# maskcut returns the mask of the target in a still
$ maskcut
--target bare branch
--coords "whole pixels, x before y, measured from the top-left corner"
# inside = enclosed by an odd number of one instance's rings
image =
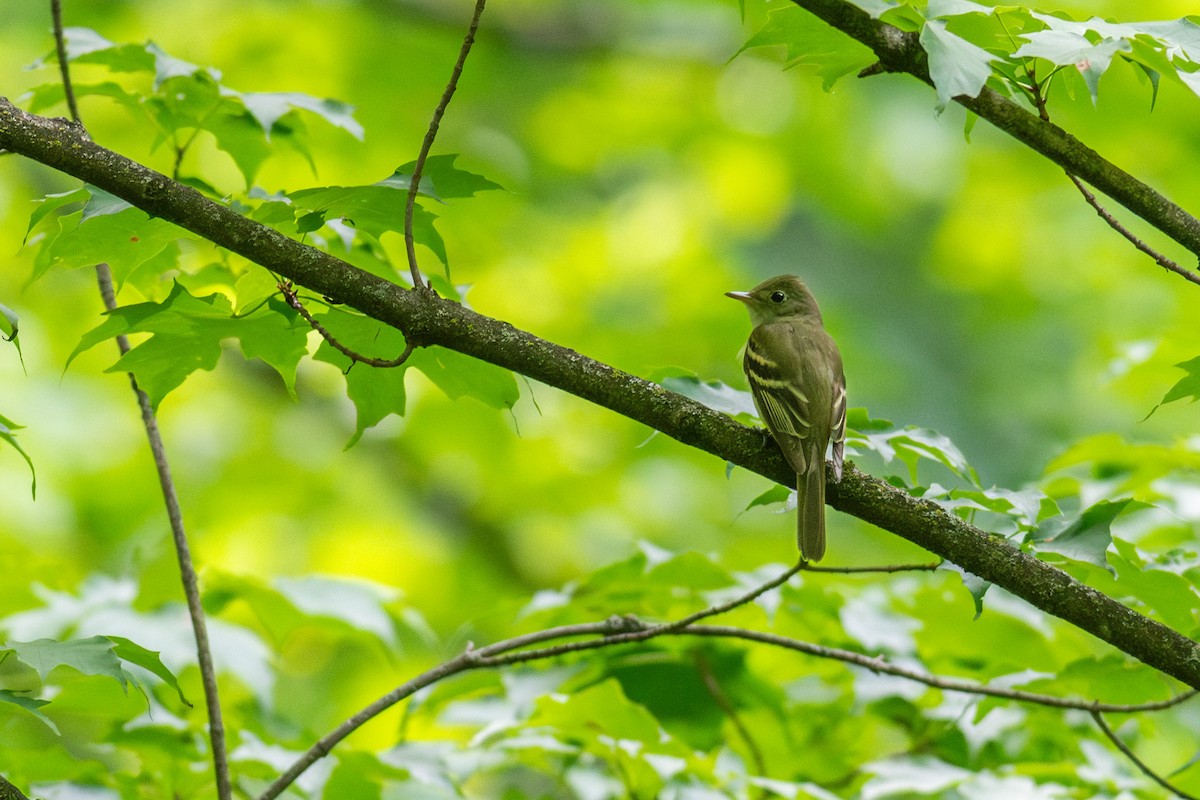
[[[413,217],[415,201],[425,163],[437,134],[440,122],[454,94],[467,57],[472,47],[486,0],[476,0],[474,12],[466,35],[464,39],[450,79],[436,108],[422,145],[414,167],[406,203],[404,222],[404,235],[411,276],[414,289],[428,288],[421,275],[416,258],[413,231]]]
[[[1100,729],[1119,750],[1147,776],[1164,788],[1184,800],[1197,800],[1196,796],[1187,793],[1175,786],[1159,775],[1134,754],[1132,750],[1117,736],[1104,719],[1099,709],[1093,708],[1090,713]]]
[[[82,124],[70,75],[70,70],[67,56],[61,6],[61,0],[51,0],[51,10],[56,51],[66,101],[71,120],[82,127]]]
[[[1080,179],[1068,172],[1067,176],[1077,188],[1087,202],[1107,224],[1130,242],[1138,250],[1148,255],[1158,264],[1164,268],[1181,276],[1191,282],[1200,285],[1200,274],[1185,268],[1173,260],[1155,250],[1134,234],[1101,205],[1094,194],[1090,192]]]
[[[801,567],[805,572],[812,572],[842,574],[864,574],[879,573],[888,574],[911,571],[936,571],[945,562],[939,562],[919,564],[906,564],[871,566],[850,566],[844,567],[822,566],[807,563]]]
[[[362,355],[338,341],[321,323],[314,318],[299,299],[290,281],[281,281],[277,285],[290,306],[297,311],[305,321],[324,338],[330,345],[356,363],[363,363],[376,368],[393,368],[404,364],[415,350],[415,344],[410,338],[400,356],[393,359],[379,359]]]

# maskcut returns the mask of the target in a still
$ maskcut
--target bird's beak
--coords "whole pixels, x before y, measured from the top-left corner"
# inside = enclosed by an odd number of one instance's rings
[[[751,301],[751,295],[747,292],[732,291],[725,293],[725,296],[742,301],[742,302],[747,303]]]

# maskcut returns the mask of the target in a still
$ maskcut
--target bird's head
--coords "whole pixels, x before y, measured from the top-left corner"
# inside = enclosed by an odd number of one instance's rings
[[[797,276],[783,275],[766,280],[747,292],[727,292],[726,296],[742,301],[748,309],[752,322],[756,326],[780,320],[810,317],[820,322],[821,316],[815,300],[805,285]]]

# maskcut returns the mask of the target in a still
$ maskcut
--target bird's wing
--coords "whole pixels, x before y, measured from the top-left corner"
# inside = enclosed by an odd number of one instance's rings
[[[805,380],[803,359],[793,354],[804,352],[797,348],[805,343],[796,341],[793,325],[760,325],[752,333],[745,350],[744,365],[755,403],[763,420],[779,444],[789,462],[798,473],[806,472],[811,448],[804,446],[813,434],[813,421],[809,412],[812,401],[809,394],[812,383]]]
[[[837,374],[835,376],[833,399],[831,414],[831,426],[832,458],[836,480],[841,481],[844,461],[847,403],[846,384],[839,357]]]

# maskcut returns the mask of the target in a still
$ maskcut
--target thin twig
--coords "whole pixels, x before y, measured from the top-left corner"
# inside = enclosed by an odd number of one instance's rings
[[[846,574],[882,573],[889,574],[910,571],[935,571],[944,563],[939,561],[935,563],[917,564],[906,564],[871,566],[853,566],[841,567],[819,566],[809,563],[805,563],[802,569],[807,572]]]
[[[1138,250],[1149,256],[1160,266],[1169,271],[1177,274],[1191,282],[1200,285],[1200,274],[1186,268],[1154,249],[1134,234],[1106,209],[1078,177],[1069,171],[1064,172],[1086,201],[1107,224],[1127,240]],[[1024,87],[1031,97],[1042,121],[1050,122],[1047,105],[1045,88],[1050,78],[1039,84],[1033,67],[1026,65],[1026,72],[1030,82],[1030,87]]]
[[[425,163],[437,134],[440,122],[456,89],[466,59],[474,43],[475,36],[486,0],[477,0],[472,18],[450,78],[428,128],[413,170],[405,209],[404,224],[404,234],[409,265],[414,289],[422,289],[428,287],[422,278],[417,262],[413,230],[413,219],[414,207],[421,177]]]
[[[1187,793],[1175,786],[1159,775],[1145,764],[1116,734],[1108,725],[1099,710],[1093,708],[1090,713],[1100,729],[1120,751],[1148,777],[1170,792],[1185,800],[1197,800],[1196,796]]]
[[[82,124],[71,80],[65,42],[64,29],[62,19],[61,0],[51,0],[51,9],[57,58],[59,63],[65,98],[72,121],[81,126]]]
[[[206,702],[215,781],[219,800],[231,800],[232,792],[224,727],[211,648],[195,570],[175,486],[155,412],[148,396],[138,385],[134,374],[128,373],[130,384],[137,399],[163,496],[179,565],[181,579],[197,649],[197,657]],[[51,0],[53,28],[65,95],[73,121],[86,136],[75,100],[66,52],[60,0]],[[95,266],[98,286],[105,309],[111,313],[117,306],[111,270],[107,263],[101,262]],[[117,335],[115,341],[123,357],[131,349],[127,336]]]
[[[511,638],[477,649],[470,646],[466,652],[423,673],[382,696],[343,722],[315,743],[257,799],[274,800],[309,767],[330,752],[334,746],[371,719],[422,688],[447,677],[470,670],[493,666],[492,659],[512,650],[558,639],[597,635],[609,637],[591,641],[602,646],[607,641],[630,641],[626,636],[635,635],[643,639],[670,632],[704,618],[725,612],[737,606],[751,602],[766,592],[784,583],[801,569],[799,563],[775,578],[727,602],[705,609],[673,622],[650,626],[634,618],[614,616],[603,622],[586,623],[556,627]]]
[[[1149,256],[1159,265],[1165,269],[1175,273],[1196,284],[1200,285],[1200,274],[1186,268],[1151,247],[1134,234],[1101,205],[1094,194],[1087,188],[1079,178],[1069,173],[1065,173],[1083,196],[1086,201],[1109,226],[1129,241],[1135,248]]]
[[[412,340],[407,341],[406,346],[401,355],[393,359],[379,359],[362,355],[338,341],[325,327],[310,314],[298,297],[291,283],[287,281],[281,281],[277,285],[290,306],[298,312],[308,323],[315,330],[334,348],[351,359],[352,362],[363,363],[376,368],[392,368],[404,364],[414,351],[416,346]]]

